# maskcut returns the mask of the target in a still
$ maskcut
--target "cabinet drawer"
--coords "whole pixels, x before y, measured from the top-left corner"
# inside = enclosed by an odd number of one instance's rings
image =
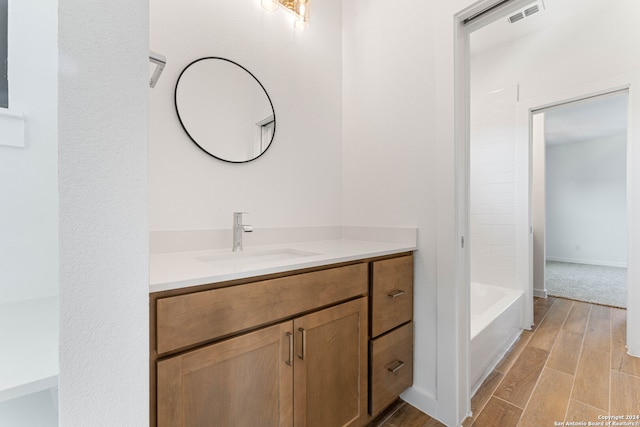
[[[413,323],[411,322],[393,331],[374,340],[370,340],[371,376],[370,405],[369,409],[372,416],[376,415],[394,401],[404,390],[412,385],[413,377]]]
[[[368,288],[367,265],[363,263],[229,287],[165,298],[157,300],[157,353],[161,354],[269,323],[354,297],[367,294]]]
[[[371,336],[375,337],[412,319],[413,307],[413,255],[373,262],[373,281],[371,295],[372,313]]]

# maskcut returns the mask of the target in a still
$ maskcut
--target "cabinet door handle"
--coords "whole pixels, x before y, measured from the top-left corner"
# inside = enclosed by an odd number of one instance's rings
[[[301,352],[298,356],[301,360],[305,360],[306,346],[306,330],[301,327],[298,329],[300,333],[301,331]]]
[[[293,360],[293,355],[294,351],[293,346],[293,334],[290,332],[286,332],[286,335],[288,339],[289,351],[288,355],[288,359],[285,363],[290,366],[292,366]]]
[[[401,290],[396,290],[388,294],[389,297],[394,298],[401,296],[405,294],[405,291]]]
[[[386,369],[390,372],[394,374],[396,374],[404,365],[405,367],[405,362],[398,360],[393,368],[390,366]]]

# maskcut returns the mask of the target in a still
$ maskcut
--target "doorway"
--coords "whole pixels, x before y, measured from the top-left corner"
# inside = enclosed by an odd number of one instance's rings
[[[516,87],[515,114],[515,182],[516,199],[514,232],[516,261],[515,281],[526,288],[526,300],[533,301],[533,245],[534,241],[532,216],[532,143],[533,113],[561,104],[618,91],[627,91],[629,111],[626,154],[626,165],[631,166],[640,162],[640,153],[636,151],[633,129],[639,129],[640,98],[638,92],[640,77],[635,64],[623,64],[625,56],[622,48],[618,46],[620,34],[610,36],[607,31],[599,32],[598,46],[610,45],[612,56],[615,52],[620,61],[611,69],[596,62],[605,60],[605,56],[590,55],[577,55],[576,52],[590,52],[595,45],[580,47],[582,40],[577,34],[586,34],[587,30],[580,28],[580,20],[575,20],[554,31],[553,26],[548,25],[538,33],[532,32],[501,43],[483,52],[484,58],[473,58],[473,46],[468,37],[457,52],[460,63],[466,67],[455,85],[473,98],[472,86],[474,78],[484,84],[485,93],[510,86]],[[639,272],[631,260],[628,264],[627,329],[626,342],[628,355],[640,355],[640,330],[635,326],[640,319],[640,311],[636,302],[640,300],[640,287],[636,285]],[[637,189],[640,184],[636,173],[629,167],[627,171],[626,216],[629,220],[626,236],[627,258],[633,260],[640,243],[640,234],[633,228],[632,213],[640,210],[640,195]],[[508,9],[493,9],[477,21],[468,23],[464,30],[467,36],[483,29],[497,20],[504,24],[505,18],[516,6],[523,7],[531,2],[507,2]],[[597,21],[601,28],[609,26],[612,33],[615,26],[613,16],[621,17],[625,6],[629,12],[630,4],[607,7],[595,1],[588,1],[585,8],[598,8],[599,15],[592,9],[591,23]],[[457,176],[467,185],[459,185],[458,192],[471,192],[468,163],[466,169],[460,168],[465,162],[460,158],[471,155],[468,134],[457,139],[459,152]],[[461,95],[456,97],[457,105],[467,105],[466,116],[458,112],[457,121],[470,132],[469,100]],[[533,314],[525,308],[523,324],[525,328],[533,323]],[[484,70],[476,75],[470,74],[475,62],[484,66]],[[464,208],[468,210],[472,192]],[[492,84],[492,80],[501,79],[498,84]],[[585,43],[593,42],[585,38]],[[461,234],[469,231],[461,229]],[[500,5],[506,2],[493,2]],[[562,34],[569,38],[561,39]]]
[[[532,217],[534,246],[533,257],[533,280],[534,294],[545,297],[549,295],[626,309],[627,289],[627,218],[626,187],[628,90],[553,106],[533,112],[532,126]]]

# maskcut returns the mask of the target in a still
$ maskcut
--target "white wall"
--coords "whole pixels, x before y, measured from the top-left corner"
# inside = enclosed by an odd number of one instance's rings
[[[627,208],[626,199],[626,134],[615,137],[546,147],[546,231],[546,245],[547,259],[559,261],[626,267],[627,228],[626,223]]]
[[[415,350],[414,387],[422,391],[425,399],[435,401],[437,392],[436,359],[436,248],[435,244],[436,190],[436,155],[433,136],[435,121],[436,105],[431,101],[435,96],[435,79],[432,60],[433,41],[427,29],[431,6],[426,2],[414,1],[400,7],[392,7],[385,1],[357,0],[344,2],[343,104],[344,220],[345,225],[384,226],[418,226],[418,249],[415,258]],[[417,15],[424,18],[419,25],[410,23]]]
[[[0,128],[0,218],[0,303],[58,295],[58,247],[57,224],[58,213],[57,178],[57,74],[58,70],[57,45],[57,2],[45,0],[9,1],[9,110],[25,114],[27,122],[26,148],[6,147],[1,144],[3,128]]]
[[[627,53],[637,47],[637,38],[640,34],[640,28],[633,25],[634,17],[640,8],[640,4],[632,0],[621,0],[609,3],[598,0],[570,0],[576,6],[573,10],[575,13],[561,21],[561,25],[555,25],[484,52],[473,57],[473,67],[479,71],[473,78],[479,89],[520,84],[519,95],[520,101],[536,97],[564,87],[578,85],[640,68],[640,58]],[[553,13],[550,8],[539,15],[541,19],[557,20],[552,16],[545,18],[543,14]],[[564,2],[569,0],[554,0]]]
[[[473,78],[471,84],[470,147],[470,199],[469,203],[470,219],[470,280],[474,282],[519,289],[516,277],[516,206],[517,202],[516,181],[516,112],[517,88],[514,86],[495,89],[487,93],[474,92]],[[477,75],[472,65],[471,76]]]
[[[58,418],[57,409],[54,405],[54,401],[49,390],[45,390],[0,403],[0,425],[10,427],[58,427]]]
[[[468,291],[460,285],[465,281],[458,275],[456,260],[460,256],[456,202],[454,102],[454,15],[471,4],[471,0],[441,2],[409,0],[397,8],[382,0],[350,0],[344,6],[343,82],[344,224],[352,225],[417,226],[419,236],[416,256],[414,313],[415,325],[415,352],[414,385],[403,398],[449,425],[455,425],[468,414],[467,355],[463,349],[468,343]]]
[[[9,1],[9,111],[26,115],[26,138],[19,138],[26,145],[21,148],[4,146],[5,130],[0,123],[0,269],[0,304],[49,297],[58,295],[58,164],[57,111],[58,107],[57,2],[45,0]],[[14,426],[57,426],[57,413],[48,390],[0,403],[0,425]],[[15,351],[9,346],[4,346],[3,352]],[[0,328],[15,328],[10,324],[2,324]],[[2,366],[5,371],[12,366]]]
[[[148,117],[148,1],[117,0],[107,2],[59,0],[59,161],[60,317],[60,368],[59,387],[60,425],[66,427],[83,426],[145,426],[149,424],[149,397],[148,230],[147,161]]]
[[[183,1],[151,0],[150,5],[150,48],[168,57],[166,68],[156,87],[151,92],[149,162],[150,178],[150,221],[152,230],[231,228],[232,211],[249,211],[246,221],[258,230],[265,227],[342,225],[341,83],[342,48],[341,43],[341,1],[325,0],[312,3],[310,27],[302,32],[294,29],[292,15],[283,10],[270,13],[264,10],[258,0],[189,0]],[[190,141],[179,124],[173,101],[175,83],[182,69],[192,61],[204,56],[219,56],[235,61],[250,70],[267,90],[273,103],[277,120],[275,139],[267,152],[255,161],[244,164],[229,164],[208,156]]]

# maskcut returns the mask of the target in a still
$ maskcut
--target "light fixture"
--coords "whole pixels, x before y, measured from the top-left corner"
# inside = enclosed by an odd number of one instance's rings
[[[278,0],[262,0],[261,3],[262,7],[266,10],[271,12],[277,10],[277,9],[279,5]]]
[[[309,6],[310,0],[261,0],[262,7],[268,11],[275,11],[281,5],[298,19],[294,23],[294,27],[300,30],[302,30],[308,27],[309,17]]]

